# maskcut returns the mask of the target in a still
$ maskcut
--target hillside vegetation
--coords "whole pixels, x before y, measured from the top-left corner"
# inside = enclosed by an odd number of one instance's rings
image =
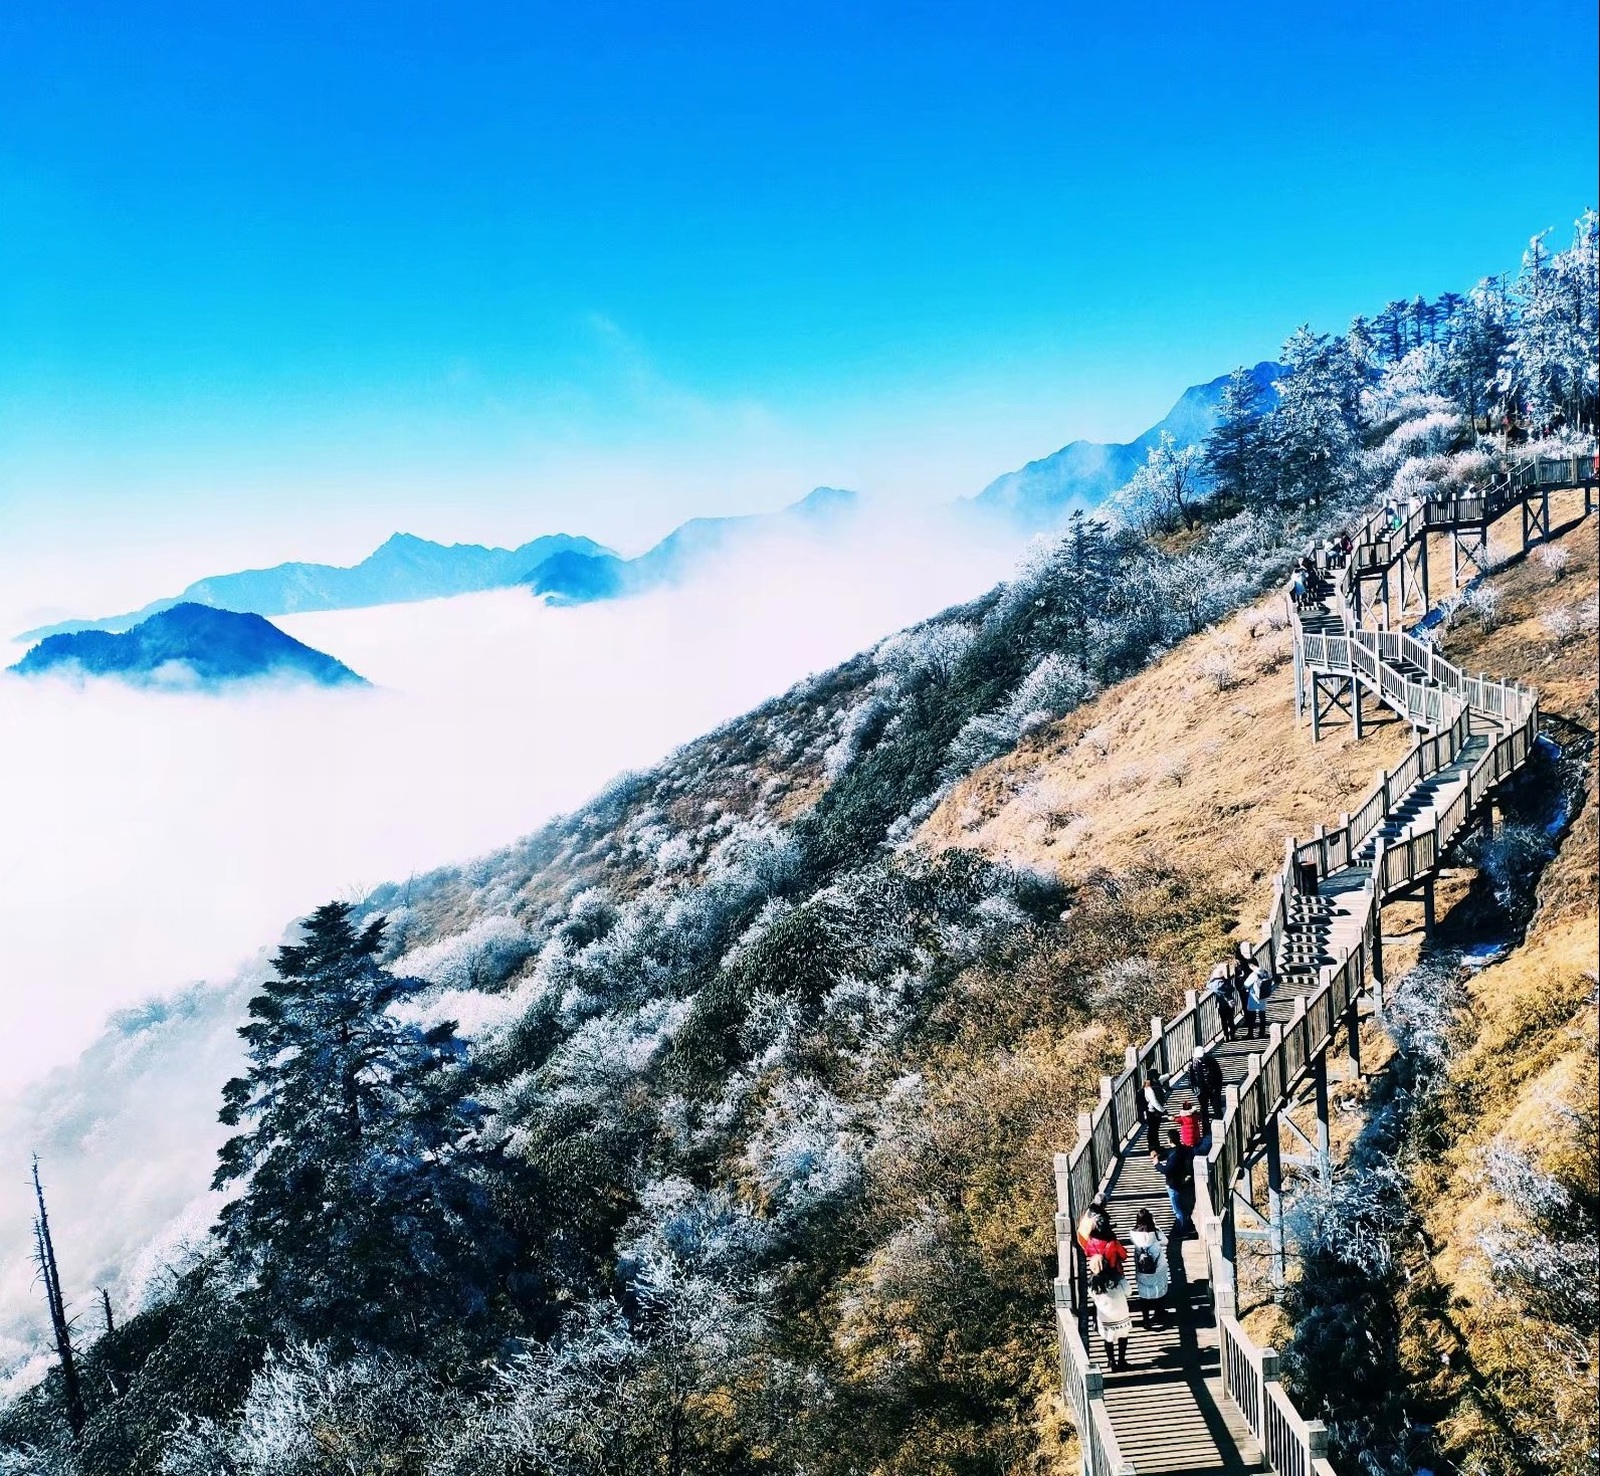
[[[251,1071],[222,1090],[231,1139],[216,1180],[235,1195],[212,1244],[78,1356],[76,1395],[57,1371],[0,1415],[0,1469],[13,1473],[428,1473],[432,1476],[701,1472],[895,1476],[1072,1471],[1075,1453],[1055,1389],[1051,1154],[1070,1142],[1097,1080],[1241,930],[1253,933],[1284,834],[1337,813],[1408,740],[1395,724],[1358,746],[1294,733],[1277,589],[1293,555],[1399,487],[1484,484],[1519,455],[1478,439],[1487,393],[1465,345],[1496,333],[1494,360],[1527,367],[1505,403],[1590,423],[1595,401],[1521,325],[1550,265],[1543,257],[1515,290],[1392,308],[1340,337],[1297,331],[1270,411],[1247,371],[1232,376],[1208,451],[1156,444],[1113,526],[1077,516],[1000,587],[799,686],[504,852],[318,911],[279,958],[245,1028]],[[1573,260],[1592,273],[1596,228],[1586,219]]]

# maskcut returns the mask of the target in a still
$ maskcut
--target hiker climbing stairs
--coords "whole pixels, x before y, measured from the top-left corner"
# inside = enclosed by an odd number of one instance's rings
[[[1361,1011],[1383,1006],[1382,908],[1399,900],[1420,900],[1431,930],[1436,875],[1447,850],[1484,816],[1493,788],[1526,763],[1538,731],[1538,698],[1528,687],[1464,673],[1415,636],[1387,626],[1419,599],[1421,617],[1431,609],[1427,560],[1429,536],[1451,540],[1453,571],[1484,566],[1490,525],[1520,509],[1524,544],[1552,536],[1551,492],[1581,487],[1584,518],[1594,509],[1595,456],[1530,462],[1487,491],[1420,503],[1402,520],[1376,514],[1358,529],[1348,558],[1334,568],[1317,555],[1317,587],[1293,608],[1295,716],[1311,718],[1313,740],[1342,712],[1360,738],[1371,699],[1410,722],[1418,740],[1398,768],[1383,773],[1356,811],[1308,841],[1287,843],[1268,919],[1250,957],[1273,981],[1261,1034],[1227,1029],[1216,997],[1191,993],[1175,1020],[1153,1020],[1150,1040],[1127,1049],[1124,1071],[1101,1080],[1100,1103],[1080,1117],[1078,1146],[1056,1156],[1058,1271],[1055,1289],[1063,1390],[1079,1434],[1084,1476],[1191,1476],[1271,1470],[1286,1476],[1333,1476],[1322,1426],[1301,1416],[1278,1379],[1276,1354],[1255,1345],[1238,1322],[1236,1263],[1240,1240],[1263,1243],[1275,1286],[1287,1277],[1282,1132],[1305,1150],[1298,1161],[1330,1174],[1329,1055],[1340,1039],[1358,1076]],[[1108,1370],[1093,1352],[1086,1258],[1076,1230],[1090,1204],[1103,1205],[1113,1227],[1125,1235],[1142,1209],[1167,1228],[1171,1316],[1158,1328],[1135,1327],[1120,1367]],[[1146,1139],[1140,1096],[1147,1071],[1175,1082],[1199,1050],[1221,1067],[1225,1112],[1195,1160],[1193,1232],[1180,1236]],[[1307,1105],[1317,1118],[1314,1138],[1290,1114]]]

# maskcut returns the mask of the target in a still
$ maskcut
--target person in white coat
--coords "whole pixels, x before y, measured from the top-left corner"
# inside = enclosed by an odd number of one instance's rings
[[[1161,1326],[1166,1320],[1166,1301],[1170,1288],[1170,1272],[1164,1242],[1148,1209],[1140,1209],[1130,1239],[1136,1292],[1140,1303],[1142,1326],[1147,1329]]]
[[[1088,1259],[1089,1289],[1094,1303],[1097,1321],[1104,1346],[1108,1371],[1125,1371],[1127,1367],[1127,1342],[1132,1332],[1132,1318],[1128,1300],[1128,1282],[1120,1267],[1113,1267],[1105,1256],[1095,1255]]]

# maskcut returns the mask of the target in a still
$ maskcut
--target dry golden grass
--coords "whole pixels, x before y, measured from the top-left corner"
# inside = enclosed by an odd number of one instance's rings
[[[1376,717],[1359,745],[1347,727],[1328,727],[1319,745],[1293,719],[1289,642],[1280,597],[1273,596],[1183,644],[1159,664],[1097,698],[964,781],[925,822],[920,837],[930,848],[967,847],[991,857],[1050,870],[1071,883],[1101,868],[1123,871],[1154,857],[1173,869],[1204,875],[1230,914],[1225,924],[1254,939],[1264,916],[1287,836],[1308,837],[1316,823],[1332,823],[1370,788],[1376,769],[1397,764],[1411,744],[1409,727],[1387,716]]]

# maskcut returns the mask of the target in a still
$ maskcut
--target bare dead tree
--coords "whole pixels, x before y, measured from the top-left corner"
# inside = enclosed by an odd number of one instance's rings
[[[32,1164],[32,1176],[37,1208],[34,1225],[36,1262],[45,1288],[62,1376],[62,1387],[68,1422],[74,1436],[81,1434],[86,1419],[71,1340],[71,1329],[65,1306],[42,1187],[36,1154]]]

